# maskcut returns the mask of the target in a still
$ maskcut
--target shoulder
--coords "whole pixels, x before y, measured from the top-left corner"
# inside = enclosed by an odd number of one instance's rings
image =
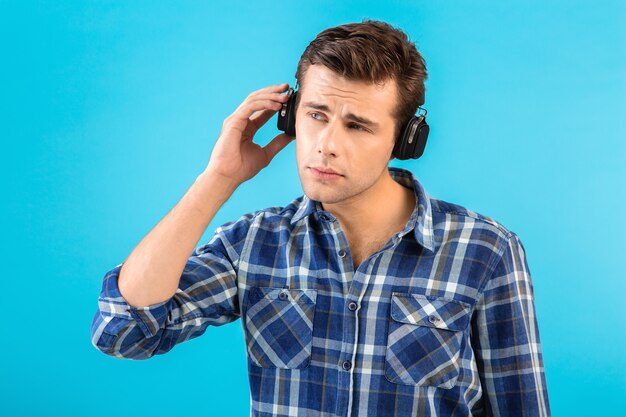
[[[195,249],[194,255],[200,255],[210,251],[223,253],[235,261],[248,245],[263,242],[269,243],[278,239],[280,235],[291,231],[291,219],[302,203],[304,195],[283,206],[273,206],[242,214],[237,218],[222,224],[216,228],[214,233],[209,242]]]
[[[471,231],[470,239],[474,239],[485,240],[497,247],[503,247],[509,240],[517,238],[516,234],[494,218],[461,205],[440,199],[430,198],[433,220],[433,226],[435,230],[456,231]]]
[[[292,218],[304,202],[304,196],[300,196],[284,206],[271,206],[241,215],[238,219],[224,223],[215,230],[219,233],[229,234],[243,231],[255,227],[271,228],[273,226],[285,226],[290,224]]]

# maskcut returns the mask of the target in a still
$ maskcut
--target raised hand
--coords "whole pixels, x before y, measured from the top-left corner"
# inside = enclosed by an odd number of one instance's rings
[[[238,185],[253,177],[262,169],[267,166],[277,153],[283,149],[293,138],[283,133],[273,138],[266,146],[262,147],[253,142],[254,135],[282,106],[288,99],[287,94],[281,94],[289,88],[288,83],[284,83],[263,88],[251,93],[230,116],[225,119],[220,135],[213,149],[206,169]]]

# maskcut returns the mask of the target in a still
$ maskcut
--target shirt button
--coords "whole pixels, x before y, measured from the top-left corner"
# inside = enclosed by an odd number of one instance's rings
[[[338,251],[338,255],[342,258],[344,258],[346,255],[347,254],[345,250],[342,249]]]
[[[350,302],[348,306],[349,310],[354,311],[357,309],[357,304],[354,302]]]
[[[433,324],[436,324],[442,320],[438,317],[434,315],[430,315],[429,318],[429,322]]]
[[[287,292],[283,291],[284,292],[280,292],[278,296],[280,300],[285,300],[289,297],[288,296]]]
[[[351,369],[352,365],[350,361],[344,361],[342,364],[342,368],[347,371]]]

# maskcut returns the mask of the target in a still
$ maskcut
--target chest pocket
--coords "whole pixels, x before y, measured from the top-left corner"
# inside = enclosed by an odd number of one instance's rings
[[[414,294],[392,293],[390,313],[391,317],[386,349],[385,368],[384,372],[387,379],[391,382],[408,385],[434,386],[444,388],[452,388],[458,379],[460,362],[459,357],[465,331],[469,325],[470,306],[460,301]]]
[[[306,367],[310,364],[313,324],[317,291],[312,289],[288,289],[258,287],[250,289],[247,309],[245,315],[246,344],[249,357],[252,362],[258,366],[266,368],[301,369]]]

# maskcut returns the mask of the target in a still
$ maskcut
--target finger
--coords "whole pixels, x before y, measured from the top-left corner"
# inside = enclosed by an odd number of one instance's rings
[[[232,116],[239,121],[248,122],[249,118],[257,111],[271,110],[275,112],[281,109],[283,104],[287,99],[279,99],[285,95],[276,95],[275,97],[267,96],[261,96],[257,99],[246,100],[236,109]]]
[[[249,96],[254,96],[259,94],[270,93],[281,93],[287,91],[289,84],[287,83],[283,83],[279,84],[268,86],[252,92]]]
[[[266,91],[253,95],[248,96],[224,122],[237,130],[243,131],[248,124],[250,118],[256,111],[272,110],[276,113],[289,98],[287,94],[281,94],[277,91],[270,91],[276,89],[280,90],[289,86],[287,83],[271,86],[261,90],[266,90]]]
[[[276,111],[272,109],[268,109],[257,113],[250,117],[250,132],[253,136],[276,112]]]
[[[272,109],[280,108],[284,104],[289,100],[289,96],[284,94],[276,93],[267,93],[249,98],[241,104],[242,109],[244,109],[248,106],[254,106],[254,102],[265,100],[274,101],[280,104],[280,106],[272,106]]]
[[[274,158],[276,154],[286,147],[294,138],[284,133],[282,133],[273,138],[267,145],[262,148],[265,153],[267,165]]]
[[[245,103],[238,107],[237,110],[224,120],[223,128],[239,130],[243,133],[245,129],[249,128],[250,120],[250,116],[257,112],[261,112],[267,110],[274,112],[278,111],[282,106],[282,104],[278,102],[270,100],[259,100],[251,103]]]
[[[263,92],[265,93],[261,93],[249,96],[244,102],[250,102],[261,99],[270,99],[282,102],[286,102],[289,98],[289,95],[283,93],[277,92]]]

